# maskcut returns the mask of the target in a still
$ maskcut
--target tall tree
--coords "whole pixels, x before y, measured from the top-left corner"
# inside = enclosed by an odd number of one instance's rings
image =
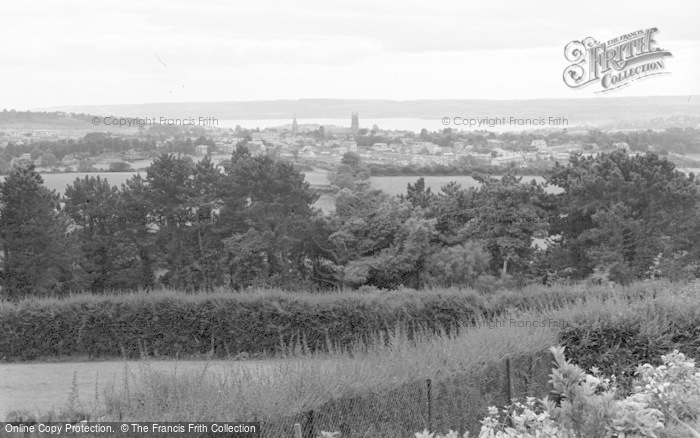
[[[64,215],[58,209],[58,197],[55,192],[44,187],[42,178],[32,164],[27,167],[15,167],[0,185],[0,244],[2,248],[0,281],[2,282],[2,294],[9,298],[18,298],[23,296],[62,293],[70,289],[72,281],[70,240],[67,236],[68,223]]]
[[[187,157],[164,154],[152,163],[147,169],[145,181],[146,189],[144,193],[149,210],[149,223],[157,227],[156,237],[157,254],[160,266],[167,271],[161,280],[170,286],[188,289],[197,289],[197,281],[188,275],[195,257],[192,253],[196,248],[191,235],[192,224],[197,222],[198,213],[194,203],[196,196],[194,184],[195,163]]]
[[[306,251],[311,220],[315,214],[312,204],[317,200],[318,194],[311,190],[309,183],[304,180],[304,175],[295,170],[291,164],[264,156],[252,157],[244,147],[239,147],[233,154],[225,175],[221,180],[220,191],[222,206],[218,221],[224,241],[229,280],[235,287],[253,284],[292,284],[308,277],[309,261]]]
[[[100,177],[86,176],[84,179],[77,179],[72,186],[67,186],[65,194],[65,212],[72,220],[75,227],[73,234],[77,237],[81,253],[80,264],[84,278],[86,288],[92,291],[100,291],[116,289],[132,289],[141,286],[139,282],[140,264],[134,244],[128,237],[127,230],[132,226],[133,218],[124,216],[120,208],[122,192]]]
[[[407,194],[405,197],[401,195],[402,199],[408,200],[415,207],[419,206],[425,209],[431,204],[433,195],[429,187],[426,189],[424,177],[420,177],[415,184],[408,184],[407,189]]]
[[[159,269],[158,262],[158,248],[156,244],[156,235],[159,229],[159,218],[153,214],[154,208],[150,203],[151,199],[147,183],[138,173],[121,185],[119,201],[117,205],[117,216],[124,219],[121,228],[124,238],[128,240],[134,249],[133,253],[138,257],[139,262],[135,279],[141,287],[149,287],[155,284],[155,272]]]
[[[491,266],[495,272],[499,267],[502,274],[526,274],[529,263],[536,249],[532,246],[533,238],[546,235],[548,228],[549,206],[547,201],[549,197],[542,186],[533,180],[529,183],[522,183],[522,177],[518,178],[509,172],[499,179],[477,176],[482,185],[474,194],[469,212],[470,219],[460,231],[460,235],[466,240],[480,240],[491,255]]]
[[[433,251],[435,235],[433,221],[424,218],[422,209],[417,209],[408,201],[370,188],[369,183],[361,183],[352,191],[346,189],[340,192],[336,201],[336,231],[327,237],[331,247],[327,249],[336,263],[339,280],[348,286],[372,285],[384,288],[395,288],[401,285],[419,287],[424,263]]]
[[[572,156],[567,166],[557,165],[547,176],[548,182],[563,188],[564,192],[557,196],[558,205],[566,220],[560,222],[559,229],[563,236],[563,244],[568,250],[579,277],[589,275],[596,268],[605,270],[613,281],[625,282],[644,277],[657,256],[689,264],[693,262],[691,255],[697,252],[699,188],[697,181],[677,170],[672,163],[653,154],[631,156],[622,150],[593,157]]]

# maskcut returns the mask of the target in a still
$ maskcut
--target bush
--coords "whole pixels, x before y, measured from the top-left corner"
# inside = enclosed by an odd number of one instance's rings
[[[458,285],[473,286],[477,278],[487,270],[490,262],[490,256],[488,252],[481,247],[478,243],[470,241],[463,244],[447,247],[430,257],[427,264],[427,269],[429,277],[429,281],[435,284],[446,286],[454,286]]]
[[[125,162],[121,161],[123,162],[113,162],[109,164],[109,172],[126,172],[133,171],[133,169],[129,163]]]
[[[596,366],[607,375],[617,374],[620,389],[627,393],[632,391],[634,376],[639,363],[649,363],[656,366],[661,365],[660,358],[665,352],[680,348],[700,356],[700,308],[697,304],[698,287],[688,286],[683,293],[659,292],[657,298],[634,302],[632,296],[640,292],[629,288],[621,289],[633,293],[623,298],[634,303],[623,311],[615,314],[602,314],[595,317],[583,318],[573,321],[560,333],[560,342],[566,346],[570,358],[586,369]]]

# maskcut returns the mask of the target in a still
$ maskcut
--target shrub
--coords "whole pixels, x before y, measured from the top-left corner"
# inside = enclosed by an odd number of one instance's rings
[[[133,169],[129,163],[125,162],[121,161],[123,162],[113,162],[109,164],[109,172],[126,172],[133,171]]]
[[[462,245],[458,245],[446,248],[431,256],[428,261],[427,268],[431,280],[436,284],[451,286],[458,285],[473,286],[476,279],[487,270],[490,262],[490,256],[488,252],[481,247],[478,243],[470,241]]]
[[[558,368],[553,370],[551,382],[553,386],[553,394],[561,400],[558,405],[546,397],[543,401],[548,413],[565,428],[574,432],[573,436],[591,438],[607,438],[614,435],[633,434],[639,436],[656,438],[658,431],[663,428],[663,414],[657,409],[649,408],[643,403],[626,403],[619,406],[616,400],[616,388],[601,378],[597,369],[592,369],[593,375],[588,375],[578,366],[564,359],[564,347],[552,347],[550,350],[554,356]]]
[[[655,368],[648,364],[640,365],[637,372],[638,378],[634,391],[633,397],[657,408],[669,417],[673,417],[683,420],[696,420],[700,414],[700,371],[697,370],[693,359],[687,359],[685,355],[674,349],[672,353],[662,356],[663,364]]]

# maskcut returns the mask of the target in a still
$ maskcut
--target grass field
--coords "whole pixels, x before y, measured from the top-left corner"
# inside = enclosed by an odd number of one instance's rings
[[[29,412],[59,412],[66,407],[69,395],[74,388],[81,404],[89,411],[97,411],[95,392],[99,401],[105,390],[123,381],[124,374],[138,374],[144,361],[136,361],[112,360],[108,361],[74,362],[48,362],[4,364],[0,363],[0,421],[4,420],[12,411]],[[261,376],[275,364],[275,360],[259,361],[242,361],[234,362],[223,360],[204,360],[182,361],[149,361],[148,364],[152,370],[165,373],[183,373],[198,372],[206,367],[208,373],[221,374],[229,367],[245,367],[251,376]]]

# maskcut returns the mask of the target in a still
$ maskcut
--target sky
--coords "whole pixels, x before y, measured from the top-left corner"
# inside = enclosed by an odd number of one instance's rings
[[[600,97],[595,87],[572,89],[563,84],[562,73],[570,63],[564,58],[564,47],[571,41],[591,37],[603,41],[641,29],[657,27],[656,44],[674,55],[665,59],[668,75],[644,79],[608,96],[700,95],[700,4],[697,0],[564,2],[558,1],[419,1],[339,0],[185,1],[169,0],[71,1],[5,1],[0,8],[0,108],[23,110],[55,106],[125,104],[165,102],[210,102],[316,98],[413,100],[418,99],[518,99]]]

